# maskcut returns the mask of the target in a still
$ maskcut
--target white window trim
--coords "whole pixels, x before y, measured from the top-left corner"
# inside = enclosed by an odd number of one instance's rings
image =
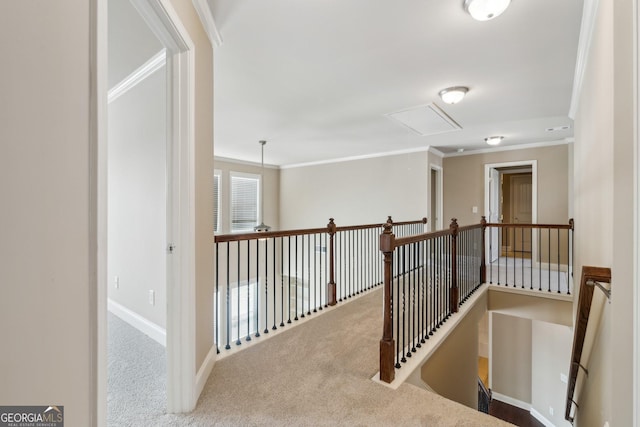
[[[217,210],[217,223],[215,223],[215,215],[214,218],[214,233],[218,234],[222,232],[221,228],[222,220],[221,216],[222,216],[221,202],[222,196],[223,182],[222,175],[222,171],[216,168],[214,171],[214,207],[214,216]],[[217,176],[218,182],[217,200],[216,198],[215,185],[215,180]]]
[[[234,177],[254,179],[257,179],[258,183],[257,194],[257,221],[255,225],[256,226],[262,222],[261,213],[261,208],[260,210],[261,202],[260,197],[261,193],[262,179],[262,174],[247,173],[243,172],[230,171],[229,186],[228,184],[229,194],[229,207],[228,211],[229,215],[229,223],[230,233],[236,234],[240,233],[244,233],[248,232],[253,231],[253,227],[251,230],[233,230],[233,206],[232,181]]]

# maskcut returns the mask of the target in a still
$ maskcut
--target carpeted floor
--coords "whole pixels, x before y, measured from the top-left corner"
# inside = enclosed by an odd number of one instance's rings
[[[147,421],[151,415],[164,414],[166,406],[166,355],[165,348],[147,336],[112,314],[108,312],[108,374],[107,425],[112,426],[134,426],[151,425]]]
[[[375,383],[369,379],[378,371],[378,345],[381,331],[380,318],[382,291],[377,290],[323,314],[307,322],[217,362],[194,411],[189,414],[167,414],[156,405],[164,398],[157,399],[159,391],[140,387],[137,392],[155,400],[146,410],[132,408],[129,414],[112,415],[111,410],[126,407],[110,396],[109,425],[120,426],[365,426],[500,426],[508,424],[411,385],[405,384],[394,390]],[[157,377],[161,377],[163,370],[159,370]]]

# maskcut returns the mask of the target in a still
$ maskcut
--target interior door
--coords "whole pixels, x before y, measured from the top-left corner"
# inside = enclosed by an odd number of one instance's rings
[[[510,195],[510,206],[511,220],[513,223],[532,224],[532,174],[516,174],[511,176]],[[514,250],[520,252],[531,252],[531,234],[529,230],[515,229],[515,235]]]

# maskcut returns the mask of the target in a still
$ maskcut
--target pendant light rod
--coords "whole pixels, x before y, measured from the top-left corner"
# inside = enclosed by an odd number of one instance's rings
[[[259,143],[261,146],[261,178],[262,176],[260,188],[261,192],[260,199],[260,213],[261,221],[260,225],[254,227],[254,232],[263,232],[270,231],[271,227],[264,224],[264,163],[264,147],[267,141],[265,140],[260,140]]]

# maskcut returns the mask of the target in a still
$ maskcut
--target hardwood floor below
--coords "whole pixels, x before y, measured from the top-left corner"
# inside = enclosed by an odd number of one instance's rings
[[[489,409],[489,414],[493,416],[521,427],[544,427],[544,425],[535,418],[527,411],[497,400],[492,400]]]

